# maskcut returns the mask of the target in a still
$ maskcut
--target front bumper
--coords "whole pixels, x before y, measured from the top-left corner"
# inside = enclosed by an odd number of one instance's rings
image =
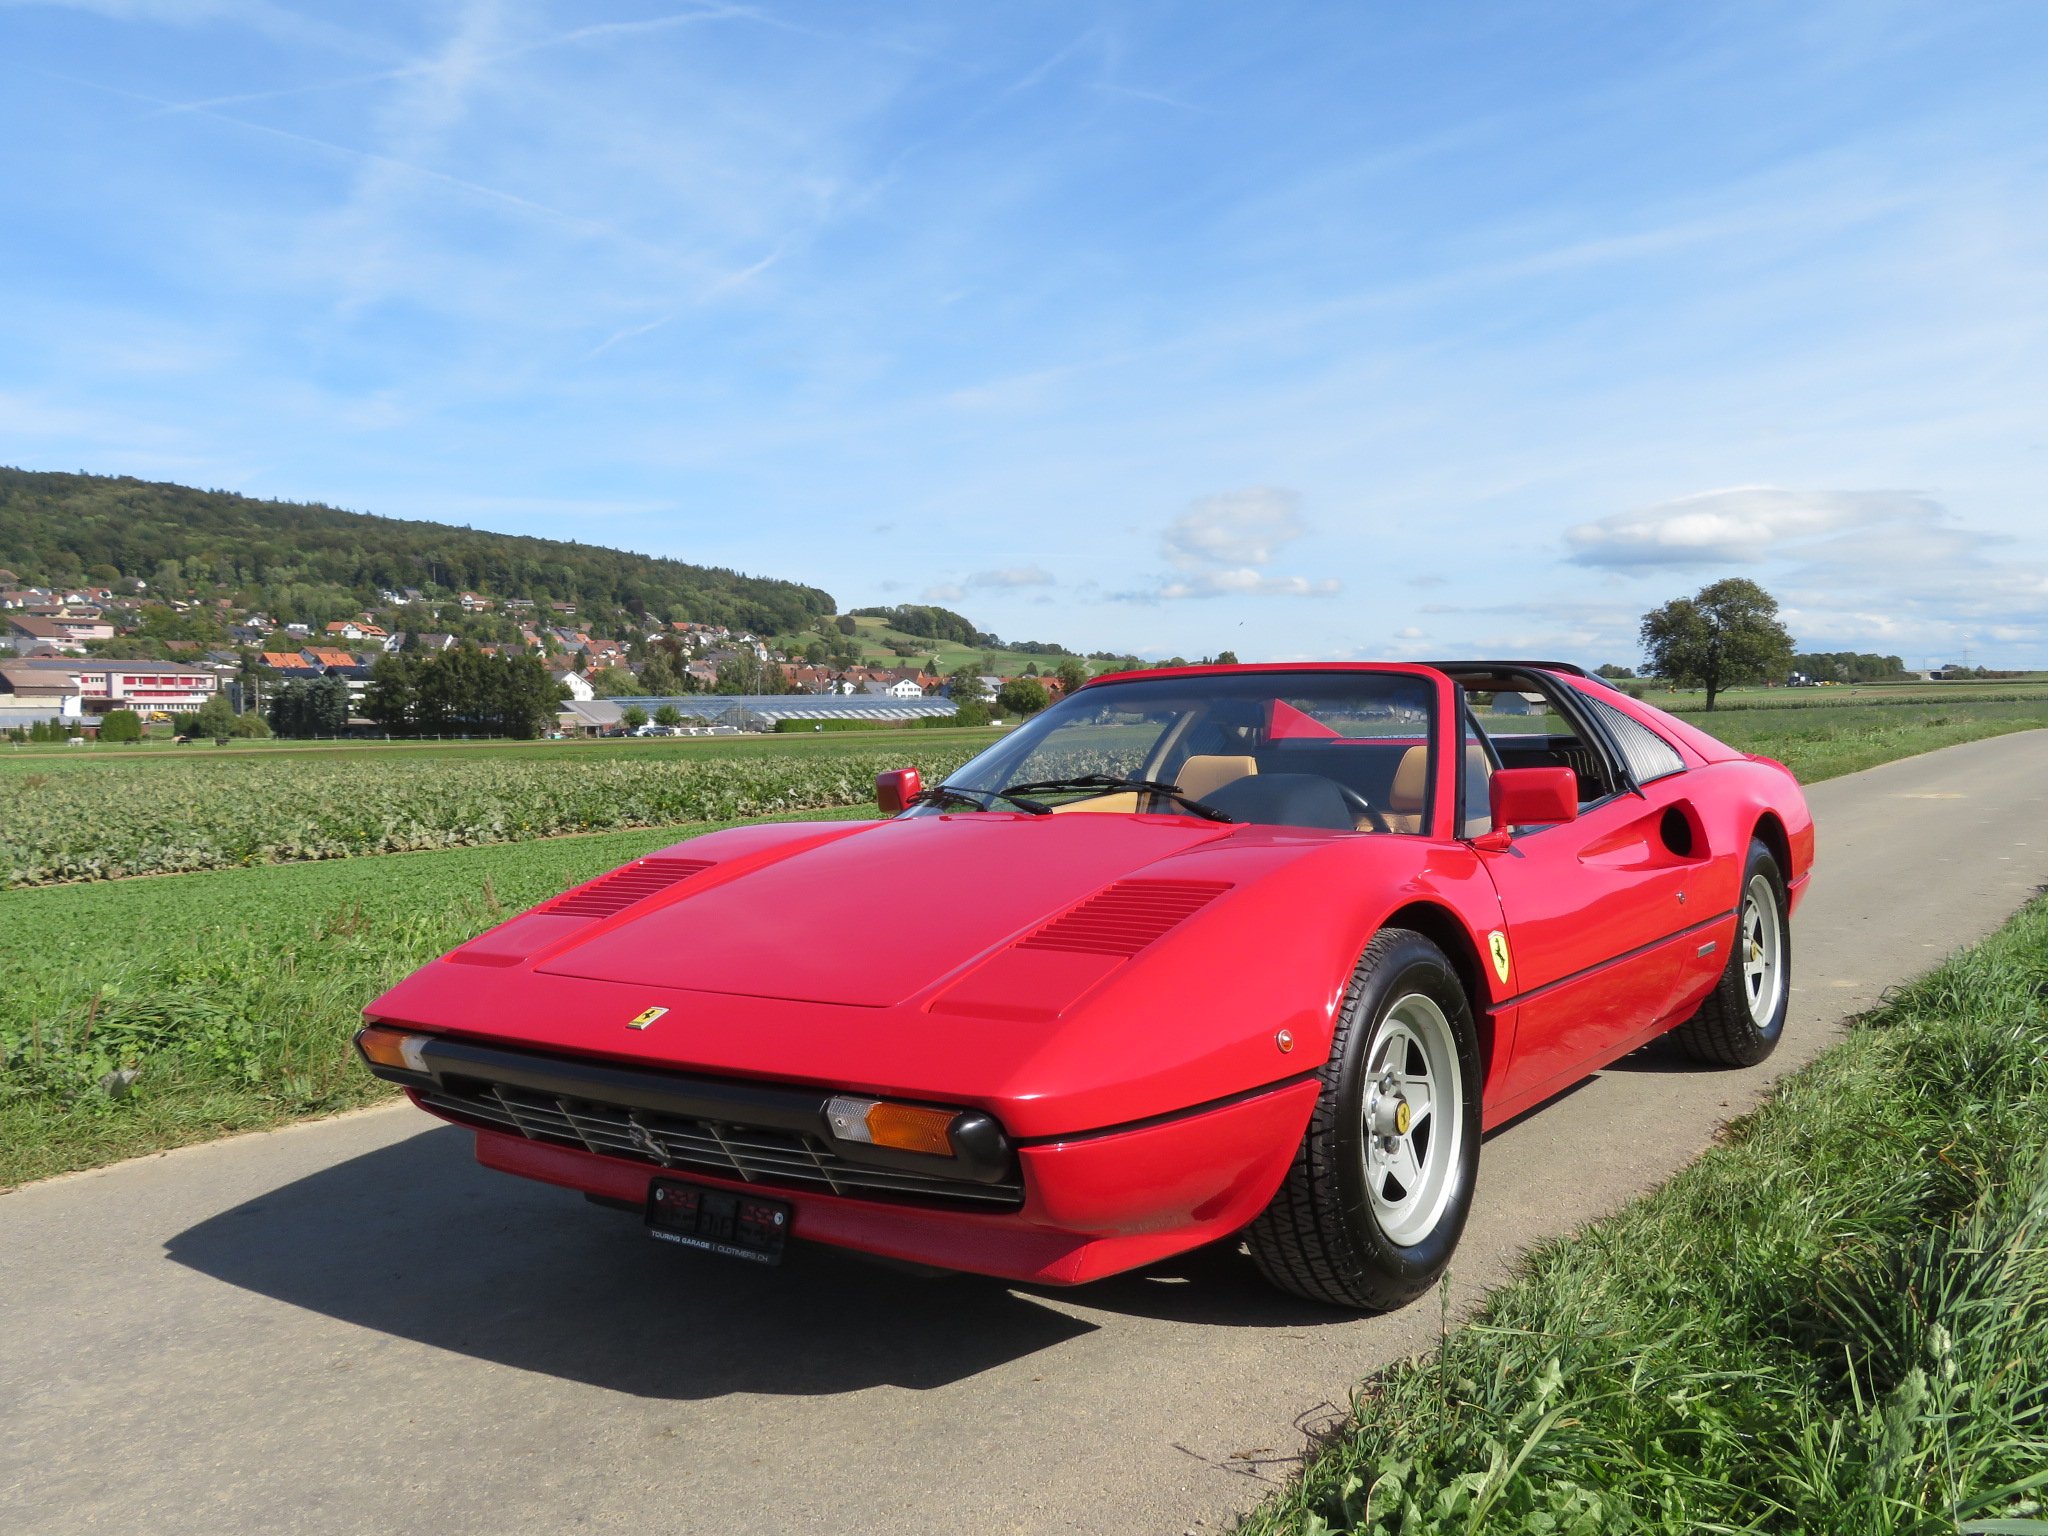
[[[907,1151],[836,1137],[829,1126],[830,1093],[818,1089],[711,1078],[413,1034],[402,1066],[363,1051],[371,1072],[406,1088],[419,1106],[459,1124],[513,1133],[537,1142],[647,1163],[669,1172],[730,1178],[772,1189],[815,1190],[880,1199],[1015,1209],[1023,1200],[1013,1147],[994,1117],[974,1109],[954,1111],[948,1126],[949,1155]],[[359,1035],[359,1046],[379,1030]]]
[[[1080,1284],[1225,1237],[1253,1219],[1280,1186],[1315,1103],[1316,1081],[1301,1079],[1155,1122],[1021,1145],[988,1143],[971,1179],[933,1166],[949,1160],[897,1152],[912,1171],[842,1163],[804,1169],[789,1138],[806,1136],[803,1126],[763,1124],[773,1111],[800,1115],[817,1092],[743,1083],[711,1083],[438,1040],[428,1053],[429,1074],[379,1072],[403,1084],[419,1107],[475,1130],[479,1164],[615,1202],[642,1207],[654,1178],[687,1178],[729,1190],[769,1190],[792,1205],[794,1237],[929,1266],[1047,1284]],[[669,1092],[663,1109],[635,1113],[622,1131],[589,1114],[591,1106],[651,1096],[647,1080]],[[678,1134],[673,1121],[691,1110],[746,1118],[712,1118],[710,1138]],[[479,1111],[478,1083],[495,1084],[505,1109],[495,1118]],[[508,1057],[542,1079],[523,1088],[503,1081]],[[554,1092],[553,1115],[529,1101],[543,1090]],[[701,1098],[707,1087],[722,1095],[719,1109]]]

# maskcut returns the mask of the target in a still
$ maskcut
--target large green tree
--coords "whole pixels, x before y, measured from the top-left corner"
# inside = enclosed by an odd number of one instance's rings
[[[949,686],[949,696],[958,703],[987,701],[987,687],[981,680],[982,675],[974,666],[963,666],[947,676],[946,681]]]
[[[1034,714],[1050,704],[1050,696],[1045,687],[1034,679],[1019,677],[1004,684],[998,692],[996,702],[1006,712],[1023,715]]]
[[[1745,578],[1727,578],[1704,587],[1692,597],[1676,599],[1643,615],[1639,636],[1652,671],[1677,686],[1705,689],[1707,710],[1713,710],[1718,694],[1732,686],[1757,681],[1787,669],[1795,646],[1791,634],[1778,619],[1778,602],[1759,585]]]
[[[180,737],[225,739],[234,733],[236,715],[226,695],[215,694],[204,702],[197,711],[182,717],[177,725]]]

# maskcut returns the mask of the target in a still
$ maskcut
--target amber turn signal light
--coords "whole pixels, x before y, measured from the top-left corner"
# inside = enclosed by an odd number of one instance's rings
[[[370,1025],[358,1032],[356,1043],[367,1063],[395,1070],[423,1074],[427,1069],[422,1052],[429,1039],[426,1035],[394,1029],[384,1025]]]
[[[856,1098],[834,1097],[827,1105],[827,1123],[835,1138],[898,1150],[944,1156],[955,1155],[949,1128],[960,1111]]]

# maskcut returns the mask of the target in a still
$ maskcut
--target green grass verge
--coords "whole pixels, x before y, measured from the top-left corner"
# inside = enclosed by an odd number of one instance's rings
[[[2048,1047],[2048,903],[2035,903],[1995,936],[1912,985],[1741,1121],[1697,1164],[1614,1218],[1543,1247],[1438,1354],[1384,1372],[1358,1393],[1350,1429],[1242,1527],[1248,1535],[1688,1532],[2048,1532]]]
[[[448,851],[48,888],[0,898],[0,1187],[149,1151],[371,1103],[389,1092],[357,1066],[346,1046],[364,1003],[427,961],[516,911],[681,837],[716,829],[712,824]],[[125,1068],[140,1070],[130,1090],[117,1100],[100,1086],[104,1075]],[[833,819],[872,812],[818,812]]]
[[[1908,700],[1875,704],[1863,699],[1819,706],[1688,713],[1681,717],[1731,746],[1784,761],[1803,782],[1815,782],[1939,748],[2016,731],[2048,727],[2048,693],[2015,698]]]

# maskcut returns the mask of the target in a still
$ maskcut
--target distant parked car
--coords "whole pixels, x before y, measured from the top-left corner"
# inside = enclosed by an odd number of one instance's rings
[[[1809,884],[1814,825],[1792,773],[1555,662],[1190,667],[1096,678],[928,789],[906,768],[877,780],[885,821],[753,824],[681,842],[564,894],[455,949],[372,1002],[358,1044],[370,1068],[434,1114],[474,1129],[479,1160],[637,1214],[656,1239],[771,1264],[793,1238],[1034,1283],[1081,1283],[1239,1236],[1275,1285],[1342,1308],[1393,1308],[1428,1290],[1448,1265],[1472,1204],[1483,1135],[1662,1033],[1707,1064],[1750,1065],[1771,1054],[1787,1018],[1791,914]],[[874,913],[915,910],[918,920],[878,934]]]

